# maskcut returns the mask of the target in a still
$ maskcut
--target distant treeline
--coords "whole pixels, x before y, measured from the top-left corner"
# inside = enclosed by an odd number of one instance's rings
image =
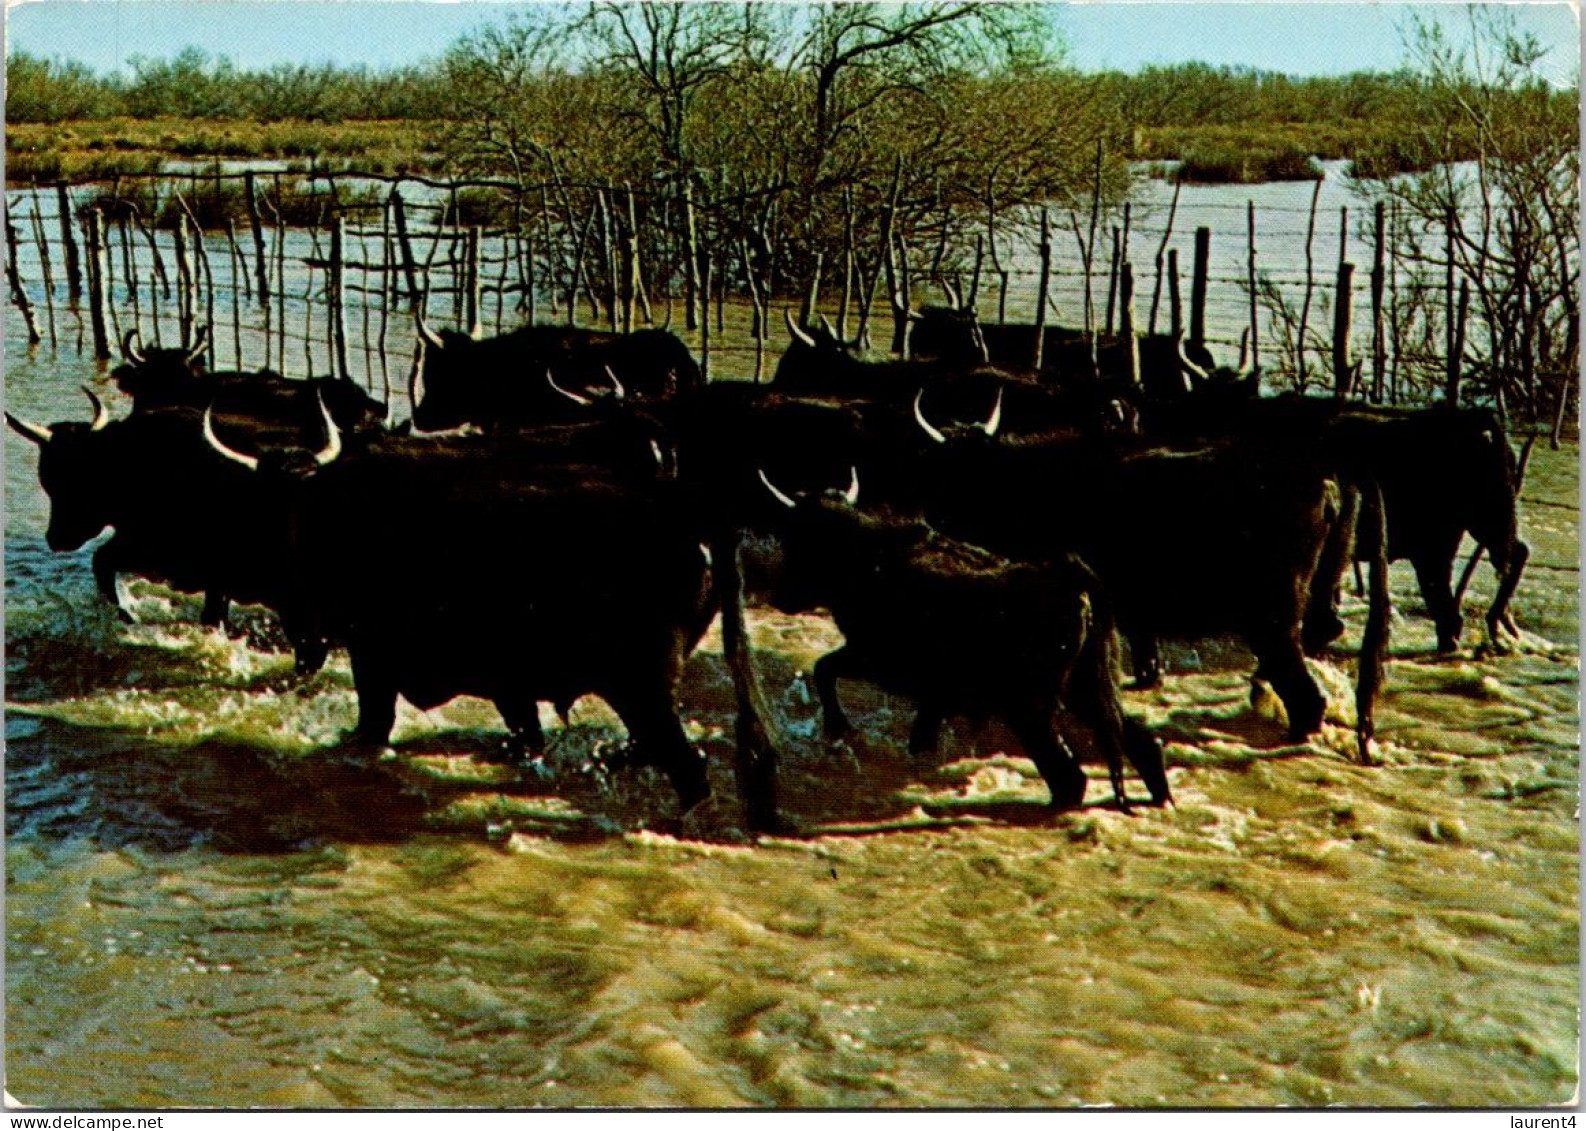
[[[226,57],[213,58],[190,46],[168,59],[133,58],[131,75],[97,73],[80,63],[14,51],[8,57],[7,119],[14,123],[45,123],[114,117],[278,121],[438,120],[449,116],[454,75],[447,59],[379,71],[360,66],[278,64],[264,69],[240,69]],[[1083,88],[1131,128],[1154,128],[1414,120],[1425,80],[1408,71],[1354,73],[1341,76],[1293,76],[1241,66],[1217,66],[1192,62],[1168,66],[1148,66],[1133,74],[1112,71],[1089,73],[1057,68],[1048,76],[1066,86]],[[1574,92],[1560,90],[1560,102],[1574,101]]]

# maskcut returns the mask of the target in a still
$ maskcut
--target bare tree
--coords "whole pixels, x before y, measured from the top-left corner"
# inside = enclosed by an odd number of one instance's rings
[[[1468,44],[1458,45],[1441,24],[1414,19],[1406,36],[1412,59],[1424,75],[1418,108],[1426,149],[1437,163],[1428,172],[1380,183],[1379,192],[1400,201],[1409,219],[1394,249],[1402,267],[1425,278],[1448,270],[1451,251],[1453,273],[1470,285],[1474,326],[1465,334],[1466,389],[1528,419],[1560,418],[1576,389],[1579,363],[1579,142],[1576,88],[1558,89],[1541,72],[1546,50],[1534,36],[1520,31],[1508,9],[1472,7]]]

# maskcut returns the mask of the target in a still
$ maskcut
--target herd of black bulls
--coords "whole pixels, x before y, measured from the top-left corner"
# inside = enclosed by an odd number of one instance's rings
[[[134,408],[115,421],[92,390],[93,422],[33,423],[6,413],[9,426],[39,447],[39,478],[51,502],[48,546],[70,552],[113,526],[92,559],[98,589],[130,619],[120,575],[134,572],[204,596],[205,623],[221,623],[234,600],[276,611],[302,673],[316,671],[334,645],[348,649],[359,708],[351,744],[381,749],[390,737],[398,695],[425,709],[464,694],[492,700],[507,726],[509,758],[537,757],[544,745],[537,705],[600,695],[628,727],[633,761],[665,771],[685,813],[709,795],[705,766],[680,724],[675,697],[681,668],[719,608],[740,711],[738,776],[751,826],[775,822],[774,777],[764,771],[768,722],[742,629],[745,590],[788,612],[828,609],[846,640],[812,672],[829,736],[847,730],[837,681],[865,679],[917,703],[910,753],[931,752],[946,717],[1001,718],[1019,738],[1062,808],[1080,804],[1087,782],[1067,741],[1106,761],[1120,807],[1127,759],[1159,805],[1171,797],[1159,742],[1120,708],[1118,635],[1127,639],[1137,686],[1160,680],[1157,639],[1234,635],[1246,641],[1299,739],[1320,729],[1325,701],[1304,661],[1343,633],[1335,601],[1350,562],[1368,562],[1370,599],[1357,676],[1359,757],[1367,761],[1388,630],[1387,561],[1409,558],[1443,649],[1455,647],[1463,624],[1450,574],[1463,534],[1485,548],[1499,577],[1487,631],[1516,631],[1507,607],[1527,558],[1515,515],[1523,470],[1494,411],[1461,408],[1387,409],[1312,398],[1258,396],[1251,372],[1217,369],[1172,338],[1140,339],[1137,385],[1116,377],[1120,347],[1049,329],[1040,373],[1014,367],[1034,354],[1034,327],[980,326],[969,310],[930,307],[914,316],[912,360],[865,362],[827,326],[788,325],[792,340],[770,384],[705,383],[685,345],[663,330],[622,335],[535,325],[485,341],[419,324],[410,423],[389,427],[386,408],[349,381],[205,370],[203,337],[186,349],[140,351],[129,333],[114,379]]]

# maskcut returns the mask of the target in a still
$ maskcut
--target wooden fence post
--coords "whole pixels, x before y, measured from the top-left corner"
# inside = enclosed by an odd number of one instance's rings
[[[343,380],[350,380],[347,352],[344,291],[345,275],[344,243],[345,239],[345,217],[339,214],[332,219],[330,233],[329,277],[327,289],[327,297],[334,375]]]
[[[405,204],[399,191],[394,187],[391,193],[392,219],[401,260],[403,273],[407,281],[410,309],[416,313],[421,310],[422,294],[418,280],[415,256],[407,226]]]
[[[1181,299],[1178,249],[1172,248],[1167,251],[1167,275],[1169,294],[1170,333],[1176,340],[1184,333],[1183,315]]]
[[[1450,403],[1457,403],[1458,377],[1451,364],[1455,351],[1455,326],[1456,320],[1454,278],[1454,229],[1457,213],[1450,207],[1445,214],[1445,312],[1446,319],[1445,336],[1445,360],[1449,367],[1447,383]]]
[[[1334,327],[1333,362],[1336,399],[1343,400],[1349,396],[1352,382],[1352,375],[1350,370],[1352,303],[1352,287],[1354,264],[1344,261],[1338,266]]]
[[[57,348],[57,340],[53,296],[54,281],[48,244],[45,234],[36,184],[31,193],[32,208],[31,226],[38,252],[42,277],[48,328],[52,351]],[[132,288],[132,300],[136,303],[135,282]],[[122,239],[125,246],[125,226],[121,228]]]
[[[1159,303],[1163,287],[1164,259],[1172,233],[1182,182],[1176,181],[1167,222],[1155,256],[1155,280],[1148,322],[1148,332],[1154,336],[1156,332]],[[1181,328],[1181,324],[1175,320],[1174,334]],[[1176,288],[1177,281],[1175,276],[1174,284]]]
[[[233,329],[234,367],[238,370],[242,369],[241,346],[241,304],[238,293],[248,287],[247,281],[248,275],[246,258],[242,254],[237,240],[234,221],[228,218],[226,224],[228,239],[228,262],[233,288],[233,300],[231,304]]]
[[[701,258],[701,274],[699,294],[701,298],[701,314],[699,325],[701,356],[700,360],[702,383],[709,383],[711,379],[711,339],[709,309],[709,298],[712,282],[712,263],[709,255]]]
[[[74,229],[68,186],[64,180],[56,183],[58,218],[64,251],[70,304],[75,305],[80,301],[82,293],[82,281],[79,252]]]
[[[1041,214],[1039,253],[1040,267],[1037,298],[1032,366],[1038,374],[1043,366],[1044,337],[1047,315],[1047,304],[1052,254],[1052,245],[1048,210],[1043,207]]]
[[[1209,265],[1210,227],[1202,226],[1196,229],[1195,238],[1190,317],[1189,342],[1192,346],[1204,348],[1205,332],[1205,319]]]
[[[1462,278],[1460,282],[1458,306],[1451,331],[1451,343],[1448,357],[1445,396],[1449,405],[1458,406],[1460,397],[1463,354],[1469,303],[1469,278]]]
[[[467,227],[464,250],[463,309],[463,323],[470,337],[477,337],[481,332],[481,293],[480,256],[482,232],[478,224]]]
[[[8,256],[7,269],[12,299],[22,314],[27,328],[29,344],[36,345],[42,340],[35,315],[22,283],[19,267],[18,250],[19,240],[17,230],[8,210],[5,220],[7,252]]]
[[[1118,290],[1121,249],[1120,229],[1116,226],[1112,226],[1112,245],[1109,270],[1109,277],[1103,333],[1107,336],[1111,336],[1113,331],[1115,306]]]
[[[1131,385],[1138,385],[1140,381],[1140,369],[1138,340],[1135,333],[1134,280],[1131,264],[1126,260],[1120,264],[1119,283],[1119,335],[1124,347],[1124,380]]]
[[[245,174],[245,193],[250,226],[255,250],[255,274],[260,305],[268,312],[270,295],[268,256],[258,203],[255,175],[251,170]]]
[[[702,265],[693,197],[692,185],[685,180],[682,195],[684,215],[684,246],[685,329],[689,331],[697,329],[701,318],[708,318],[708,288],[701,288],[699,278]]]
[[[107,295],[105,291],[105,275],[102,231],[103,227],[102,214],[96,206],[88,210],[86,222],[87,226],[88,260],[87,269],[89,293],[90,315],[94,354],[95,359],[109,360],[111,356],[108,338]]]
[[[1371,281],[1373,378],[1371,398],[1374,403],[1382,403],[1384,398],[1386,374],[1386,346],[1383,323],[1385,280],[1385,202],[1380,200],[1375,203],[1374,216],[1375,237]]]
[[[1305,245],[1306,279],[1299,322],[1296,363],[1298,389],[1302,394],[1307,386],[1306,340],[1309,313],[1314,286],[1313,244],[1319,198],[1324,178],[1318,177],[1315,183],[1309,213]]]
[[[1256,258],[1256,217],[1254,200],[1250,198],[1247,202],[1247,232],[1248,246],[1247,269],[1247,285],[1249,292],[1249,365],[1259,368],[1259,326]]]
[[[978,310],[979,290],[983,267],[984,251],[984,240],[982,234],[977,233],[975,239],[975,250],[967,301],[968,307],[973,310]]]

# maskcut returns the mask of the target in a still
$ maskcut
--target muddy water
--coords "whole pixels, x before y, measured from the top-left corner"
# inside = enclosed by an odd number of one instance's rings
[[[781,804],[799,831],[750,845],[738,833],[730,765],[731,697],[714,636],[691,663],[682,697],[690,731],[710,755],[717,808],[679,829],[668,787],[653,775],[593,774],[590,753],[621,734],[599,701],[585,700],[553,735],[545,776],[520,775],[472,760],[503,736],[493,709],[473,700],[400,716],[394,758],[350,761],[335,744],[355,713],[345,661],[303,685],[263,614],[245,614],[240,639],[197,628],[197,600],[137,583],[138,626],[117,625],[94,600],[85,556],[46,553],[31,448],[7,443],[6,1087],[23,1102],[59,1105],[1115,1105],[1533,1104],[1568,1100],[1578,1075],[1578,452],[1537,451],[1528,484],[1524,527],[1535,554],[1515,607],[1528,636],[1517,651],[1436,657],[1409,570],[1395,569],[1398,616],[1376,768],[1352,764],[1347,655],[1318,666],[1334,687],[1333,725],[1314,743],[1286,745],[1281,724],[1248,703],[1243,653],[1207,642],[1173,649],[1165,689],[1125,696],[1166,741],[1177,808],[1120,816],[1098,767],[1084,810],[1050,817],[1036,771],[998,732],[948,728],[940,757],[912,763],[905,752],[909,705],[847,683],[843,694],[865,737],[848,750],[824,747],[801,670],[839,638],[824,618],[756,615],[754,630],[790,743]],[[22,363],[7,376],[11,403],[46,420],[80,416],[80,393]],[[1484,567],[1469,608],[1482,607],[1491,579]]]

